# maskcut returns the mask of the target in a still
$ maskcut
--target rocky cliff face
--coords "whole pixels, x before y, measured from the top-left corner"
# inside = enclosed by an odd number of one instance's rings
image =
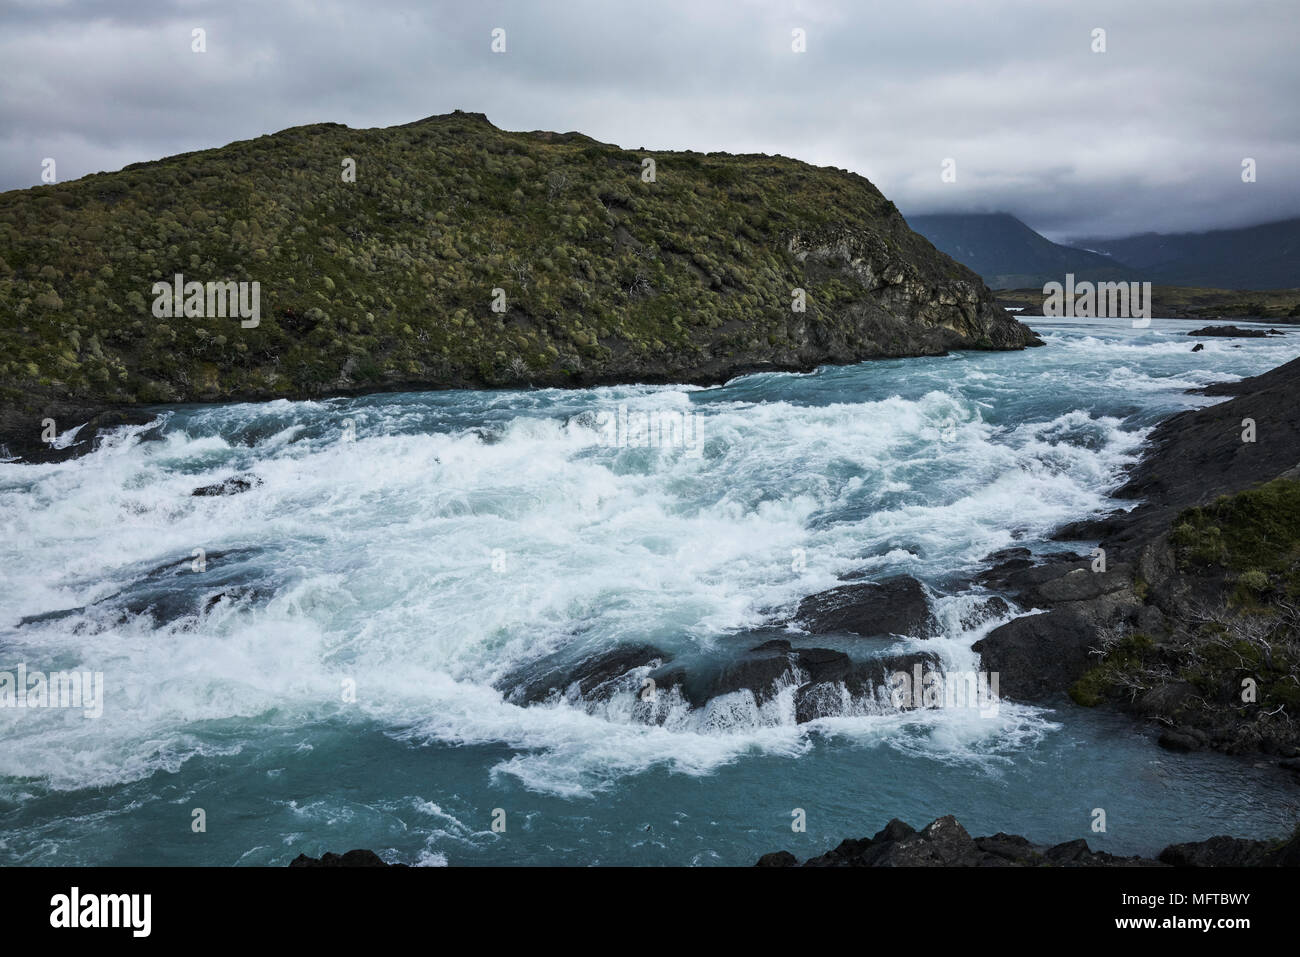
[[[943,352],[955,348],[1017,349],[1038,341],[1000,308],[978,277],[913,233],[893,205],[862,176],[779,157],[619,149],[578,134],[505,133],[479,115],[455,113],[389,129],[355,130],[336,124],[309,126],[78,180],[0,195],[0,427],[12,450],[33,440],[48,414],[61,432],[105,408],[178,402],[303,397],[409,388],[719,381],[740,372]],[[216,285],[258,302],[256,318],[208,294]]]

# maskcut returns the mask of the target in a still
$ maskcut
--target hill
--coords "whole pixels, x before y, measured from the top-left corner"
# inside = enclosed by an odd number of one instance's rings
[[[502,132],[480,115],[457,112],[398,127],[356,130],[335,123],[308,126],[60,184],[0,194],[0,434],[13,452],[53,414],[61,431],[89,412],[119,406],[470,386],[579,385],[621,381],[716,381],[753,369],[806,369],[820,363],[940,353],[949,348],[1021,348],[1037,339],[998,307],[980,279],[910,230],[893,205],[862,176],[775,156],[626,151],[575,133]],[[260,313],[256,321],[212,316],[222,303],[158,294],[154,283],[172,284],[179,273],[186,283],[243,283],[259,283]],[[796,290],[804,290],[806,309],[795,311]]]

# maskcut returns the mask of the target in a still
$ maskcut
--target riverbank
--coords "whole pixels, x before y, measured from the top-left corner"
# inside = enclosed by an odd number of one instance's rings
[[[1161,285],[1154,284],[1151,291],[1151,315],[1165,318],[1203,320],[1231,319],[1290,324],[1300,322],[1300,289],[1262,290],[1238,290]],[[1026,319],[1041,314],[1043,304],[1047,297],[1041,288],[996,290],[995,295],[1000,306],[1023,308]]]
[[[1060,529],[1058,540],[1096,544],[1101,551],[1041,564],[1014,550],[1001,554],[982,580],[1045,614],[1014,619],[975,644],[987,669],[999,672],[1005,697],[1040,702],[1067,694],[1080,706],[1113,706],[1159,726],[1164,747],[1272,755],[1292,772],[1300,768],[1300,616],[1300,359],[1262,375],[1205,389],[1205,394],[1234,396],[1227,402],[1173,416],[1154,429],[1146,452],[1115,497],[1142,500],[1135,508]]]

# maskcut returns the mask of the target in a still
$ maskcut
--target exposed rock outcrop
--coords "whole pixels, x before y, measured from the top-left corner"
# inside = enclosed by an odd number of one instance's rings
[[[902,671],[912,676],[915,668],[934,670],[941,664],[937,655],[926,653],[884,654],[856,660],[840,650],[815,647],[794,647],[788,639],[772,639],[718,662],[696,662],[687,667],[672,662],[672,655],[648,645],[622,647],[570,664],[546,661],[531,664],[497,682],[509,701],[528,706],[561,697],[573,705],[590,708],[601,706],[617,693],[637,695],[634,717],[648,723],[662,723],[667,716],[662,696],[675,696],[688,707],[701,708],[726,695],[747,691],[760,706],[788,687],[792,692],[797,723],[850,713],[889,700],[892,676]]]
[[[815,635],[845,633],[862,636],[908,636],[922,638],[931,637],[938,632],[938,624],[930,608],[924,586],[912,576],[895,576],[876,583],[865,582],[845,585],[810,596],[800,602],[795,617],[799,624]]]

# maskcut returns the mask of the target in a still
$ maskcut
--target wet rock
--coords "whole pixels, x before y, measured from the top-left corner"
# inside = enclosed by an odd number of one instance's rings
[[[543,701],[555,693],[564,694],[576,686],[577,694],[587,700],[606,698],[619,690],[634,690],[640,683],[629,672],[644,668],[658,668],[672,659],[672,655],[648,644],[620,646],[603,653],[590,656],[576,663],[563,662],[553,659],[549,662],[535,663],[510,674],[497,684],[505,692],[507,700],[517,704],[528,704]],[[656,687],[665,688],[665,684],[657,678]]]
[[[1204,344],[1198,343],[1194,345],[1191,351],[1194,353],[1204,351]]]
[[[880,582],[845,585],[810,596],[799,603],[795,618],[812,634],[848,633],[865,636],[903,635],[925,638],[939,634],[938,623],[930,609],[924,586],[912,576],[897,576]]]
[[[1224,326],[1212,326],[1188,332],[1187,336],[1199,337],[1263,338],[1270,336],[1279,336],[1285,334],[1273,329],[1265,330],[1245,329],[1231,325]]]
[[[364,849],[353,849],[341,855],[329,852],[324,853],[320,858],[314,858],[301,854],[289,863],[289,867],[299,868],[306,867],[377,867],[384,868],[391,867],[402,868],[408,866],[403,864],[389,864],[372,851]]]
[[[828,661],[824,669],[813,673],[813,679],[799,687],[795,693],[796,723],[804,723],[827,717],[837,717],[846,713],[846,709],[869,696],[879,700],[879,689],[892,690],[891,677],[901,671],[913,676],[918,665],[924,670],[938,670],[940,663],[938,656],[930,653],[913,653],[888,656],[860,662],[836,659],[833,663]],[[825,652],[825,649],[810,649],[817,652]]]
[[[98,449],[111,432],[124,426],[154,425],[136,436],[141,441],[157,440],[163,436],[164,420],[152,414],[132,409],[113,409],[92,411],[78,406],[67,406],[58,403],[25,413],[13,408],[0,408],[0,458],[15,457],[27,463],[57,463],[74,459]],[[60,435],[81,423],[70,444],[57,449],[42,439],[44,419],[52,418]]]
[[[980,654],[984,670],[999,673],[1001,696],[1030,701],[1038,701],[1063,692],[1082,676],[1090,665],[1089,649],[1098,642],[1093,628],[1082,616],[1069,609],[1057,609],[1049,612],[1015,619],[997,628],[971,647]]]
[[[798,866],[798,862],[794,855],[787,851],[779,851],[763,855],[755,865],[759,867],[785,867]]]
[[[234,476],[215,484],[196,488],[191,492],[191,496],[198,497],[232,495],[248,491],[262,484],[262,480],[256,476]]]
[[[808,675],[812,682],[841,681],[848,678],[853,669],[853,662],[846,653],[836,650],[820,648],[809,648],[796,651],[796,660],[799,668]]]
[[[1009,604],[1001,597],[995,596],[981,603],[962,617],[960,623],[963,630],[970,631],[991,620],[1006,617],[1011,611]]]
[[[742,690],[750,690],[760,703],[772,697],[775,686],[779,680],[792,674],[794,670],[794,659],[792,654],[777,652],[754,653],[725,665],[715,679],[709,691],[709,699]]]
[[[1018,597],[1027,596],[1031,590],[1046,582],[1051,581],[1076,569],[1090,569],[1091,563],[1087,557],[1070,553],[1045,557],[1042,561],[1034,561],[1027,557],[1018,555],[998,562],[976,576],[975,581],[983,586]],[[996,560],[996,554],[989,556],[986,560]],[[1028,554],[1027,550],[1017,549],[1024,552]]]

